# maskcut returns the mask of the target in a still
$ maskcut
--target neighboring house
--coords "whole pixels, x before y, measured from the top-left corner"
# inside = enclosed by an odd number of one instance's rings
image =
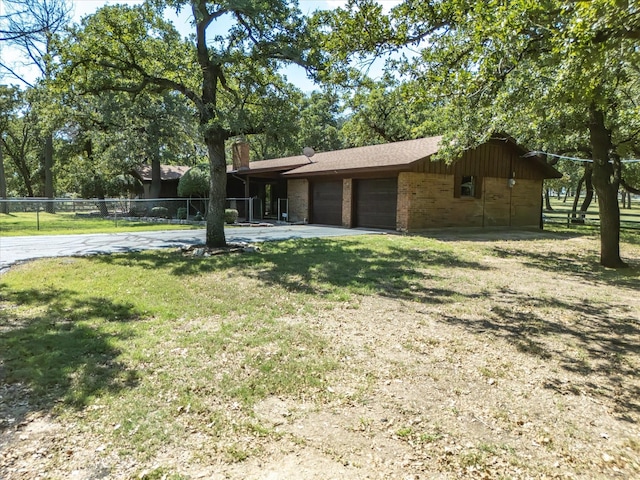
[[[177,189],[179,180],[191,167],[185,166],[161,165],[161,188],[159,198],[178,198]],[[142,191],[135,192],[142,198],[150,198],[150,191],[152,178],[151,173],[151,165],[143,165],[132,172],[135,177],[139,179],[142,184]]]
[[[288,220],[322,224],[410,231],[441,227],[539,226],[541,222],[543,179],[561,177],[560,173],[537,157],[525,157],[526,151],[509,138],[497,138],[464,153],[461,158],[449,165],[430,158],[438,151],[441,137],[434,137],[320,153],[309,159],[304,155],[256,162],[238,162],[229,168],[229,194],[243,190],[242,196],[261,196],[267,189],[271,191],[271,199],[288,198]]]

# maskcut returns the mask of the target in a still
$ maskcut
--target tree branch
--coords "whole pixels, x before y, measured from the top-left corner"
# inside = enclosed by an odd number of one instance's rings
[[[628,192],[636,195],[640,195],[640,189],[630,185],[622,178],[621,180],[620,178],[620,185]]]

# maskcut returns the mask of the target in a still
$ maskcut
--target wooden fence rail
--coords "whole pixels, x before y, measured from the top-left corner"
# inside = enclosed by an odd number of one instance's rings
[[[600,225],[599,213],[593,210],[589,210],[585,212],[581,211],[576,211],[564,209],[555,209],[550,211],[548,210],[543,211],[543,222],[546,224],[563,224],[567,226],[583,224],[590,225]],[[621,209],[621,229],[640,229],[640,214],[628,213]]]

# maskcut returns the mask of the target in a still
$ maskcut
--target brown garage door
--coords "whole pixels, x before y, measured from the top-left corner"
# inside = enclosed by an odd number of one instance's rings
[[[396,230],[397,190],[397,178],[386,178],[382,179],[374,179],[358,180],[356,183],[356,225],[360,227],[388,229]]]
[[[312,186],[312,222],[317,224],[338,225],[342,225],[342,193],[343,185],[341,180],[333,181],[313,182]]]

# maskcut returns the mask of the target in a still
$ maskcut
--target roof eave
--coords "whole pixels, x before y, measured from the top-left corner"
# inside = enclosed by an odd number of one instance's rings
[[[411,164],[403,164],[401,165],[397,165],[373,167],[367,167],[344,169],[325,169],[317,171],[305,172],[297,172],[294,170],[282,174],[287,178],[300,178],[332,175],[341,176],[351,176],[361,173],[392,172],[411,171]]]

